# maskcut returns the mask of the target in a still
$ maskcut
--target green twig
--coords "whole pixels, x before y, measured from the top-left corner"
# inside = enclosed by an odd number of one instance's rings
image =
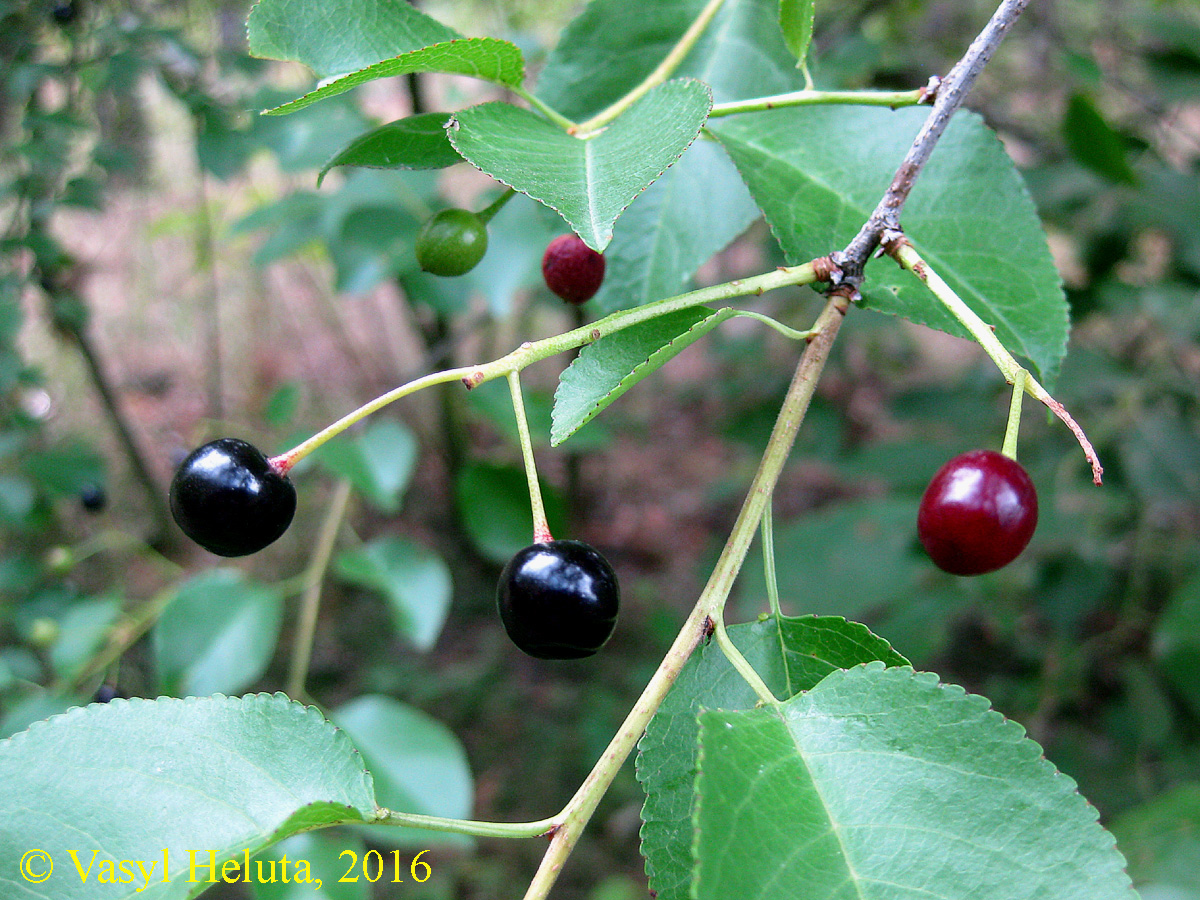
[[[293,646],[287,692],[292,698],[299,699],[306,696],[305,685],[310,664],[319,610],[323,582],[331,559],[339,530],[347,512],[352,491],[351,481],[342,478],[337,484],[325,518],[322,524],[310,563],[303,576],[305,585],[301,604],[299,620]]]
[[[556,819],[549,819],[525,823],[500,823],[455,819],[391,811],[380,807],[376,812],[377,817],[372,820],[372,824],[419,828],[427,830],[491,838],[529,838],[544,835],[556,828]]]
[[[541,100],[522,86],[514,86],[512,91],[527,102],[535,109],[547,118],[567,131],[573,133],[579,128],[578,124],[560,113]]]
[[[732,115],[789,107],[821,105],[848,105],[888,107],[892,109],[917,105],[925,101],[927,94],[926,87],[914,90],[885,92],[879,91],[827,91],[807,89],[764,97],[714,104],[709,119]]]
[[[773,506],[771,498],[769,498],[762,515],[760,528],[762,549],[764,564],[764,576],[770,611],[777,619],[782,618],[781,606],[779,596],[775,563],[775,548],[773,534]]]
[[[600,129],[614,120],[651,90],[668,79],[685,59],[723,4],[725,0],[710,0],[663,60],[641,83],[600,113],[569,131],[583,137]]]
[[[522,369],[533,363],[597,340],[628,327],[678,310],[747,295],[759,295],[769,290],[791,285],[810,284],[817,280],[813,263],[793,267],[785,267],[760,275],[703,288],[627,310],[619,311],[588,325],[535,342],[527,342],[505,356],[486,364],[448,369],[417,378],[378,397],[348,414],[285,453],[271,459],[272,467],[284,475],[300,460],[359,421],[397,400],[432,386],[460,380],[469,388]]]

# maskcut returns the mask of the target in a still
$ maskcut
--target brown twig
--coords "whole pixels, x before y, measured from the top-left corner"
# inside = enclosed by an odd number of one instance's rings
[[[900,214],[916,180],[953,115],[961,105],[976,79],[1027,4],[1029,0],[1003,0],[989,22],[972,43],[964,55],[937,87],[933,108],[892,180],[891,184],[872,214],[845,249],[831,256],[842,271],[843,281],[855,287],[861,283],[864,264],[888,233],[900,231]]]

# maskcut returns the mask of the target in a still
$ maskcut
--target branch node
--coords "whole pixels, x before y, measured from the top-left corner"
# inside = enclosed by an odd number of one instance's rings
[[[477,370],[461,379],[462,382],[469,391],[480,384],[484,381],[484,374],[480,371]]]
[[[835,285],[840,283],[842,276],[842,272],[840,268],[830,256],[824,256],[813,260],[811,264],[813,269],[814,275],[817,281]]]
[[[919,104],[931,104],[936,101],[938,92],[942,84],[942,77],[935,75],[930,77],[928,83],[923,87],[919,89]]]

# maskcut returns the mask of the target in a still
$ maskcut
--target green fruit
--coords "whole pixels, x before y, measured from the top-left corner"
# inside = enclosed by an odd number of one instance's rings
[[[416,239],[415,248],[417,261],[423,270],[439,276],[450,277],[463,275],[475,267],[486,253],[488,240],[486,224],[480,217],[468,210],[457,208],[449,208],[439,212],[425,222]]]

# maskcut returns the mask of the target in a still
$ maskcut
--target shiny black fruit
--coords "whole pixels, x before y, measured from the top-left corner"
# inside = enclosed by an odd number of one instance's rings
[[[288,528],[296,509],[296,492],[290,480],[273,468],[265,455],[251,444],[234,438],[223,438],[201,446],[186,457],[175,474],[170,490],[170,504],[173,516],[186,535],[213,553],[227,557],[245,556],[262,549],[280,537]]]
[[[604,645],[614,630],[619,608],[619,590],[616,575],[607,560],[592,547],[577,541],[555,540],[529,546],[519,551],[503,568],[498,587],[498,607],[506,631],[515,644],[528,655],[542,659],[575,659],[593,655]]]

